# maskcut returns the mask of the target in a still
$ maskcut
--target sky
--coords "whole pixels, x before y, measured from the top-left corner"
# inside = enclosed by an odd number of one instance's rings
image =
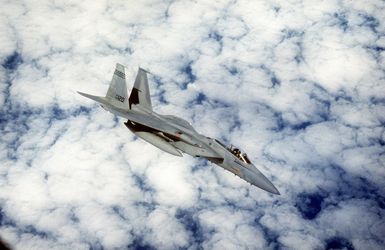
[[[20,1],[1,0],[0,16],[0,238],[14,249],[331,249],[385,249],[385,2],[380,0],[362,1],[329,0],[251,1]],[[149,81],[153,108],[158,113],[179,116],[189,121],[202,134],[239,146],[280,191],[280,196],[270,194],[250,185],[232,174],[206,161],[186,155],[182,158],[170,155],[135,137],[123,124],[124,120],[104,111],[98,105],[76,93],[80,91],[96,95],[105,95],[117,62],[125,65],[128,88],[132,87],[139,66],[150,71]]]

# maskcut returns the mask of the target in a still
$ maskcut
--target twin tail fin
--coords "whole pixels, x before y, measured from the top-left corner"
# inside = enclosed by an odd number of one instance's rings
[[[94,96],[87,94],[79,92],[78,93],[86,97],[105,105],[111,105],[119,108],[126,109],[132,109],[134,106],[138,106],[143,109],[152,110],[152,106],[150,97],[150,93],[148,84],[147,71],[141,68],[139,68],[133,88],[129,97],[128,97],[127,93],[127,89],[125,73],[125,69],[123,65],[117,63],[112,79],[105,97]]]

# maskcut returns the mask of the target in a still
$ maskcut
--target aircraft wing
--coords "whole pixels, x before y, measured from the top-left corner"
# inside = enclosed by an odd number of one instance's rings
[[[171,134],[175,134],[177,131],[176,129],[170,126],[168,126],[165,122],[154,116],[138,113],[132,110],[128,112],[122,109],[121,110],[116,108],[109,108],[111,105],[108,99],[104,97],[96,96],[80,92],[77,92],[81,95],[88,98],[93,100],[101,104],[103,108],[107,109],[109,111],[114,114],[127,119],[128,120],[141,124],[159,131]]]

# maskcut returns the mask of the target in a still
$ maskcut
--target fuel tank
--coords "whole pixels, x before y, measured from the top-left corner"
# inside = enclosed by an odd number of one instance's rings
[[[158,132],[142,125],[133,123],[134,122],[126,121],[128,122],[124,123],[127,128],[140,138],[162,150],[173,155],[182,157],[183,156],[179,150],[164,139],[154,133]]]
[[[148,132],[134,132],[135,134],[136,135],[142,139],[148,142],[162,150],[173,155],[182,157],[183,155],[172,145],[168,142],[162,138],[152,133]]]

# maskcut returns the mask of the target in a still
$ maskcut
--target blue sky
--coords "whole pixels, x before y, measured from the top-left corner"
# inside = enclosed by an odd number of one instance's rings
[[[0,238],[16,249],[111,249],[115,248],[194,249],[383,249],[385,230],[385,131],[385,3],[381,1],[328,1],[164,1],[82,1],[10,2],[2,4],[0,28]],[[125,64],[128,88],[132,87],[138,65],[153,73],[149,78],[154,110],[160,113],[180,116],[191,122],[198,132],[238,146],[247,152],[252,161],[280,190],[281,196],[269,195],[210,163],[187,156],[180,158],[169,155],[135,137],[123,124],[124,120],[115,117],[75,92],[80,91],[98,95],[105,95],[116,63]]]

